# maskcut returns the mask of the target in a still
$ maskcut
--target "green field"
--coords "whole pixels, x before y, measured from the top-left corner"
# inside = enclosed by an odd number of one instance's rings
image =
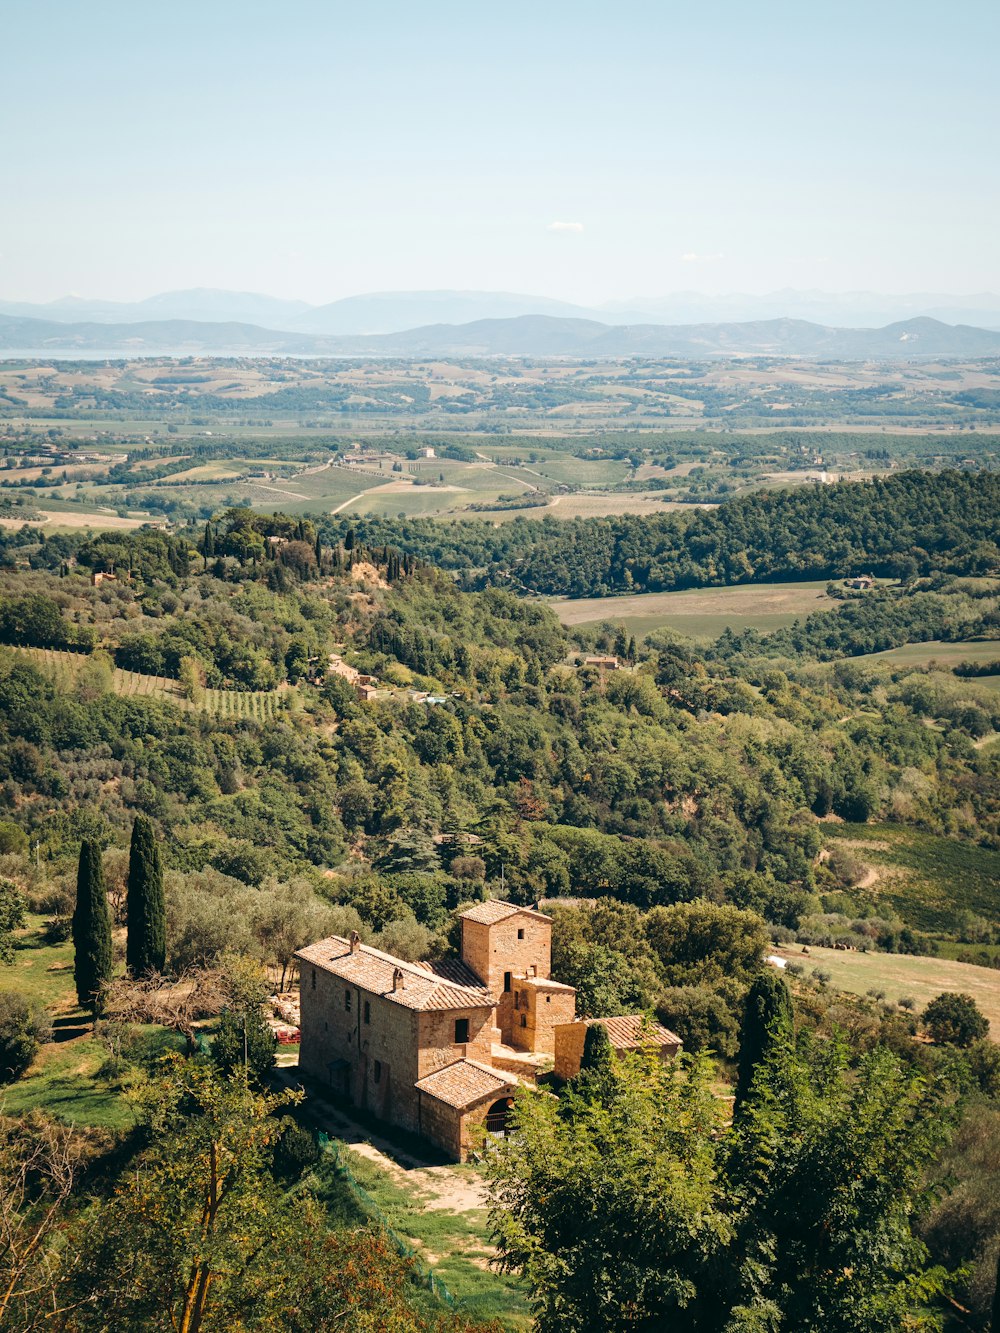
[[[675,592],[650,593],[619,597],[552,600],[550,604],[563,624],[571,627],[608,621],[625,625],[628,632],[638,636],[667,627],[695,639],[714,640],[727,628],[739,630],[753,627],[763,632],[783,627],[815,611],[836,609],[843,604],[826,595],[827,581],[797,583],[753,584]]]
[[[909,644],[882,652],[868,655],[856,660],[874,663],[882,662],[900,666],[928,666],[936,664],[948,670],[962,662],[1000,662],[1000,640],[980,640],[952,642],[932,641]],[[976,677],[982,681],[993,679],[988,677]]]
[[[875,952],[864,953],[809,946],[806,954],[799,945],[786,945],[775,950],[778,955],[803,966],[807,975],[815,968],[829,973],[834,988],[863,996],[871,990],[883,990],[888,1001],[897,1002],[902,998],[913,997],[921,1009],[935,997],[945,991],[955,991],[970,994],[991,1023],[991,1039],[1000,1042],[1000,971],[939,958]]]
[[[848,844],[860,859],[874,867],[878,879],[870,891],[879,903],[921,930],[955,932],[962,913],[974,913],[1000,925],[1000,852],[958,839],[937,836],[899,825],[828,824],[823,831],[828,837]]]

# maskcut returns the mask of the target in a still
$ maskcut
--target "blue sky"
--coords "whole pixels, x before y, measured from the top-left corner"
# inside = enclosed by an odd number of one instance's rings
[[[1000,288],[998,141],[1000,5],[982,0],[758,3],[581,2],[356,4],[243,0],[172,0],[170,6],[112,0],[7,0],[2,10],[0,297],[44,301],[70,292],[128,300],[180,286],[232,287],[321,302],[362,291],[446,287],[514,290],[591,303],[682,289],[764,291],[781,287],[972,292]]]

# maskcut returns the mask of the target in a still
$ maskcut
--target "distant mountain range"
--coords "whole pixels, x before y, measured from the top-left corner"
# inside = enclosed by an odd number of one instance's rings
[[[340,336],[270,329],[248,323],[166,319],[129,323],[64,323],[0,314],[0,352],[6,356],[115,357],[154,355],[276,356],[475,357],[511,356],[583,358],[658,357],[698,358],[743,355],[790,356],[849,361],[879,359],[1000,357],[1000,333],[967,325],[951,325],[923,316],[878,328],[839,328],[793,319],[672,325],[638,323],[615,326],[595,320],[538,314],[476,320],[460,324],[440,323],[393,333]]]
[[[60,323],[142,324],[164,320],[244,324],[296,333],[346,335],[397,333],[438,324],[460,324],[533,315],[589,320],[612,326],[641,324],[674,325],[738,323],[793,319],[839,328],[874,328],[920,317],[990,329],[1000,329],[1000,296],[990,293],[963,296],[935,293],[889,295],[867,292],[830,293],[789,289],[760,295],[743,294],[709,295],[692,291],[608,303],[597,307],[587,307],[544,297],[506,292],[452,290],[367,293],[320,305],[251,293],[209,289],[167,292],[137,302],[123,303],[69,296],[47,304],[0,301],[0,314]]]

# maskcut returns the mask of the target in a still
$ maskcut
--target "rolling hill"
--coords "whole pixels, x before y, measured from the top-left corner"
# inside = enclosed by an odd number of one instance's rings
[[[589,359],[635,357],[697,358],[748,355],[855,361],[872,359],[967,358],[1000,356],[1000,333],[964,325],[950,325],[928,318],[916,318],[877,329],[840,329],[793,319],[684,325],[628,324],[615,327],[597,320],[540,315],[434,324],[396,333],[340,336],[283,331],[246,323],[169,319],[120,324],[93,322],[64,323],[0,314],[0,350],[9,356],[108,357],[147,355],[450,357],[563,357]]]

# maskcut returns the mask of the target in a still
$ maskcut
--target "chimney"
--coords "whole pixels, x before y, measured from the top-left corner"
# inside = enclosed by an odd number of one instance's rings
[[[357,952],[360,946],[360,934],[356,931],[351,931],[349,938],[350,950],[352,954]]]
[[[405,990],[405,977],[403,971],[398,967],[394,970],[393,977],[393,981],[392,990]]]

